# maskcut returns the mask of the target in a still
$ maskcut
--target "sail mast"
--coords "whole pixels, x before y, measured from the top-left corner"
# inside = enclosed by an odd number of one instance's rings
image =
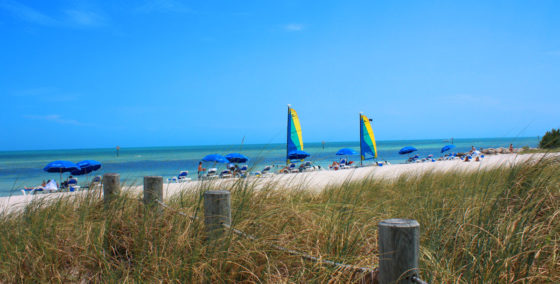
[[[362,149],[363,131],[363,121],[362,114],[361,111],[359,115],[360,125],[359,123],[360,129],[360,166],[362,166],[363,160],[364,158]]]
[[[289,163],[288,154],[289,156],[289,141],[291,133],[291,128],[290,130],[291,122],[290,124],[291,115],[290,110],[291,106],[292,105],[288,104],[288,110],[287,127],[287,132],[286,149],[286,165],[290,164]]]

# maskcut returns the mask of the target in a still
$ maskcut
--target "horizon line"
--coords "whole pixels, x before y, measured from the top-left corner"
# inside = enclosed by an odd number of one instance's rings
[[[170,145],[148,146],[125,146],[116,145],[112,147],[102,147],[82,148],[84,147],[76,148],[61,148],[39,149],[24,149],[12,150],[0,149],[0,152],[11,152],[34,151],[45,151],[68,150],[91,150],[110,149],[114,149],[118,146],[122,149],[149,148],[162,148],[185,147],[196,147],[219,146],[229,146],[252,145],[281,145],[286,143],[256,143],[222,144],[207,144],[185,145]],[[541,136],[519,136],[515,137],[511,137],[479,137],[457,138],[453,137],[447,138],[438,138],[416,139],[392,139],[376,140],[376,142],[405,141],[414,141],[437,140],[442,140],[442,142],[452,139],[457,140],[480,139],[505,139],[512,138],[510,139],[529,138],[537,138]],[[304,143],[306,144],[311,144],[316,143],[320,144],[324,142],[327,143],[333,143],[360,142],[356,140],[350,140],[348,141],[314,141]]]

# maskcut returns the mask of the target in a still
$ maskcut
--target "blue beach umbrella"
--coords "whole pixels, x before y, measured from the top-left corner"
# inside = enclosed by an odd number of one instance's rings
[[[446,151],[447,151],[456,147],[456,146],[451,144],[449,145],[444,146],[441,150],[441,154],[442,153]]]
[[[101,168],[101,163],[97,161],[93,160],[84,160],[77,163],[77,164],[80,168],[80,170],[77,170],[71,171],[72,176],[73,175],[81,175],[88,174]]]
[[[413,153],[411,152],[417,151],[417,149],[411,146],[405,146],[407,147],[403,147],[400,151],[399,149],[399,154],[403,155],[406,154]]]
[[[225,156],[225,157],[229,162],[236,163],[245,163],[250,160],[249,159],[249,158],[239,153],[231,153]]]
[[[228,161],[226,158],[218,154],[212,154],[205,156],[202,160],[202,161],[207,162],[223,163],[227,163]]]
[[[76,164],[72,162],[68,161],[57,160],[59,161],[55,161],[51,162],[45,166],[43,170],[50,173],[56,173],[69,172],[75,170],[79,170],[80,168],[81,167]]]
[[[45,166],[43,170],[50,173],[60,173],[60,180],[62,183],[62,173],[65,172],[69,172],[77,170],[80,170],[80,166],[74,163],[69,161],[58,160],[56,161],[51,162]]]
[[[305,158],[310,156],[310,154],[304,151],[300,150],[296,150],[288,153],[288,159],[305,159]]]
[[[350,148],[342,148],[336,152],[336,155],[348,156],[353,155],[357,155],[358,153],[354,150]]]

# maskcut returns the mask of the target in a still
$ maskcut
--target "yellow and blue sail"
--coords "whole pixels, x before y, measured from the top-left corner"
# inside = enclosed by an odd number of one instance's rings
[[[303,151],[303,144],[301,127],[298,116],[296,111],[290,107],[288,107],[288,116],[287,139],[287,153],[286,159],[288,160],[289,153],[296,151]]]
[[[373,131],[371,125],[370,120],[367,116],[360,114],[360,150],[361,160],[364,160],[377,158],[377,151],[375,139]]]

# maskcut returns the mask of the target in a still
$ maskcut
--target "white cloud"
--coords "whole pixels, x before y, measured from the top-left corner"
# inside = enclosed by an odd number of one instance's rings
[[[20,90],[10,94],[14,97],[29,97],[34,99],[38,99],[42,101],[51,102],[61,102],[76,101],[82,96],[78,94],[69,93],[61,91],[56,88],[50,87],[40,87],[34,88]]]
[[[29,7],[14,1],[5,0],[0,2],[0,8],[5,10],[11,13],[15,17],[25,21],[37,24],[44,25],[57,25],[59,21],[47,15]]]
[[[86,126],[87,124],[82,123],[76,120],[63,118],[61,115],[56,114],[53,114],[49,115],[24,115],[23,117],[28,119],[45,121],[52,122],[60,124],[74,125],[79,126]]]
[[[287,24],[289,25],[285,25],[283,28],[287,31],[295,32],[303,30],[304,26],[300,24]]]
[[[69,22],[81,26],[94,27],[98,26],[102,26],[106,24],[106,18],[94,12],[89,11],[75,10],[66,10],[65,13]]]
[[[39,87],[37,88],[24,89],[13,93],[13,96],[20,97],[30,97],[47,95],[57,91],[57,89],[56,88],[48,87]]]
[[[189,7],[185,5],[183,1],[175,0],[146,0],[141,6],[137,8],[137,12],[145,13],[160,12],[175,12],[182,13],[193,12]]]
[[[107,23],[107,19],[100,14],[89,10],[73,9],[69,9],[65,10],[59,15],[57,17],[49,15],[15,1],[7,0],[0,0],[0,10],[4,10],[11,14],[14,17],[22,21],[44,26],[69,27],[91,27],[102,26]]]
[[[468,105],[472,106],[481,105],[489,106],[494,105],[499,105],[500,103],[501,102],[497,99],[492,97],[484,96],[478,96],[463,94],[458,94],[456,95],[451,95],[447,97],[443,97],[442,96],[441,101],[446,100],[450,102],[450,103],[454,103]]]

